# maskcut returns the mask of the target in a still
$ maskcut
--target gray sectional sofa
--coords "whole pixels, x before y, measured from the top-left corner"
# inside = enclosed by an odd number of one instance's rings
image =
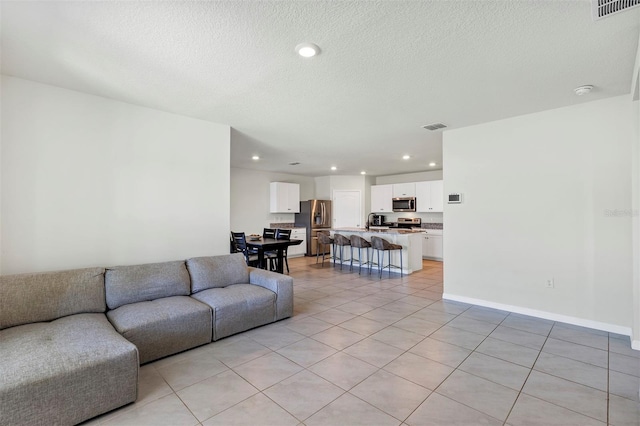
[[[293,281],[291,277],[247,266],[242,253],[229,255],[194,258],[190,260],[108,268],[92,268],[46,273],[0,276],[0,425],[73,425],[134,401],[137,396],[137,382],[139,365],[253,328],[289,317],[293,314]]]

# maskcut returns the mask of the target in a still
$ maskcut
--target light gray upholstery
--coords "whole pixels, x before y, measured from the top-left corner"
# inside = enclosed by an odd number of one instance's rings
[[[222,288],[214,288],[195,293],[192,297],[205,303],[213,308],[213,341],[227,336],[275,321],[276,315],[276,294],[272,291],[260,286],[249,284],[236,284]]]
[[[224,287],[234,284],[249,283],[249,276],[248,269],[243,253],[236,253],[236,254],[216,256],[193,258],[186,261],[188,270],[191,277],[192,293],[196,293],[200,291],[212,288]]]
[[[0,425],[73,425],[136,400],[138,366],[144,363],[293,315],[293,279],[285,275],[247,267],[242,254],[189,259],[186,263],[182,261],[107,268],[95,268],[39,274],[0,277]]]
[[[261,269],[253,268],[249,268],[250,277],[249,280],[250,284],[260,286],[268,289],[276,294],[276,321],[293,316],[293,278],[287,275],[275,273]]]
[[[165,297],[178,296],[185,296],[190,294],[190,277],[183,260],[149,264],[113,267],[107,269],[105,275],[106,303],[110,310],[126,304],[153,300]]]
[[[140,363],[142,364],[204,344],[211,342],[212,338],[212,317],[210,307],[187,296],[173,296],[150,301],[125,305],[107,312],[108,318],[118,331],[138,348],[140,355]]]
[[[30,323],[53,320],[61,317],[79,313],[102,313],[106,311],[104,289],[104,268],[88,268],[66,271],[0,276],[0,329]]]
[[[68,316],[49,323],[44,322],[17,326],[0,331],[0,425],[68,425],[75,424],[134,401],[137,395],[138,357],[136,347],[116,332],[102,312]]]

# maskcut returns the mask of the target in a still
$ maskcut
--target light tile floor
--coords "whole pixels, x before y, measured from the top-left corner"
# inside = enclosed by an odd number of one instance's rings
[[[442,262],[424,261],[424,270],[409,276],[371,276],[315,264],[315,258],[298,258],[289,260],[295,291],[295,313],[292,318],[236,335],[141,367],[138,402],[87,422],[102,425],[389,425],[640,425],[640,352],[631,350],[628,337],[471,305],[442,300]]]

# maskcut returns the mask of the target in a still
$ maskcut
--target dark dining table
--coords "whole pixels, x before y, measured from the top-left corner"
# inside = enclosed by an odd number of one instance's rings
[[[284,240],[284,239],[261,238],[257,240],[252,240],[248,237],[246,240],[247,247],[257,249],[258,253],[258,259],[260,267],[266,269],[265,257],[264,254],[268,251],[274,251],[277,253],[276,272],[283,273],[284,252],[287,247],[301,244],[303,240],[297,239]]]

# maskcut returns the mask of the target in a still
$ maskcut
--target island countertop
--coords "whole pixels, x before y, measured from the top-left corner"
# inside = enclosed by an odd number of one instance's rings
[[[400,228],[372,228],[368,229],[364,228],[347,227],[343,228],[333,228],[329,230],[333,232],[362,233],[376,233],[399,234],[409,234],[422,233],[423,230],[412,229]]]
[[[392,243],[402,245],[403,271],[406,275],[422,269],[422,231],[409,229],[370,229],[346,227],[344,228],[333,228],[330,230],[331,234],[341,234],[348,238],[350,235],[355,234],[370,242],[372,236],[382,237]],[[387,253],[384,257],[384,265],[388,264],[388,256],[391,255],[391,263],[395,265],[400,265],[400,253],[396,250]],[[350,259],[345,259],[344,263],[350,263]],[[377,258],[373,261],[377,262]],[[378,268],[377,264],[374,268]]]

